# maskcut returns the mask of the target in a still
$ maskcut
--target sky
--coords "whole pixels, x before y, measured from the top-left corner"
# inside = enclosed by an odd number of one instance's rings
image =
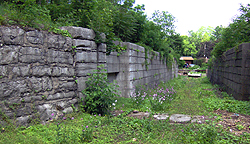
[[[225,27],[228,26],[237,15],[240,15],[239,9],[241,4],[246,6],[250,1],[250,0],[135,0],[135,5],[140,4],[140,5],[145,4],[145,12],[149,18],[155,10],[163,11],[167,11],[172,14],[175,18],[176,22],[174,24],[176,27],[176,32],[182,35],[188,35],[188,31],[191,30],[196,31],[202,26],[208,27],[209,26],[215,27],[221,25]]]

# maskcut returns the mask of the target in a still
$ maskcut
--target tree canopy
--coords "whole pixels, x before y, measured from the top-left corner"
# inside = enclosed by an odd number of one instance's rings
[[[93,29],[97,35],[96,40],[97,44],[103,42],[107,43],[108,47],[108,52],[115,51],[121,52],[123,48],[114,46],[112,41],[117,40],[131,42],[145,46],[147,49],[161,52],[165,56],[169,56],[171,52],[174,55],[175,49],[180,56],[183,43],[181,36],[175,32],[175,25],[174,27],[175,17],[167,11],[155,11],[151,19],[147,19],[147,15],[144,13],[145,7],[144,5],[138,5],[134,6],[135,0],[17,0],[11,1],[9,0],[1,3],[0,16],[0,25],[11,25],[16,24],[25,27],[27,26],[47,30],[55,29],[61,26],[79,26]],[[98,35],[104,32],[107,38],[104,42]]]

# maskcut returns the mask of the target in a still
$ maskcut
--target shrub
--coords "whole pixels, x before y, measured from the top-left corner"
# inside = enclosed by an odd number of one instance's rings
[[[86,82],[87,88],[81,92],[86,96],[85,99],[85,104],[83,107],[86,112],[96,114],[102,114],[102,115],[106,114],[110,114],[110,111],[115,101],[115,97],[119,96],[118,95],[118,91],[116,88],[119,86],[108,82],[107,73],[105,73],[106,69],[103,69],[104,66],[102,65],[97,67],[97,70],[94,70],[92,74],[87,74],[90,75],[90,76]]]

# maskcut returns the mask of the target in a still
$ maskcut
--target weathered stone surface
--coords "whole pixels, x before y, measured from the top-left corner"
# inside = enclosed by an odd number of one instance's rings
[[[62,30],[66,30],[70,33],[73,38],[82,39],[94,40],[95,36],[95,34],[93,30],[85,28],[79,27],[69,26],[68,26],[61,27]]]
[[[168,119],[169,115],[167,114],[163,114],[159,115],[153,115],[154,118],[158,120],[164,120]]]
[[[18,55],[19,47],[17,46],[4,46],[0,48],[0,64],[6,64],[17,63],[18,61]]]
[[[67,102],[63,101],[59,101],[61,102],[56,103],[56,108],[57,110],[61,110],[65,109],[65,107],[67,104]]]
[[[7,74],[7,67],[5,66],[0,66],[0,76],[6,76]]]
[[[73,97],[75,96],[75,92],[71,92],[67,93],[57,93],[53,95],[49,95],[47,98],[47,100],[51,100],[60,99],[66,98]]]
[[[56,49],[60,48],[64,48],[63,47],[66,42],[66,37],[64,37],[60,35],[48,35],[48,48],[58,48]]]
[[[22,45],[24,42],[24,35],[25,31],[24,30],[20,28],[4,27],[0,27],[0,31],[2,34],[2,43],[9,45]]]
[[[52,89],[52,83],[51,79],[47,77],[39,78],[32,77],[27,79],[29,81],[29,85],[30,89],[37,91],[35,92],[46,91],[48,89]]]
[[[45,66],[34,66],[36,67],[32,67],[32,75],[37,76],[48,76],[52,74],[52,69]]]
[[[98,54],[98,62],[102,63],[106,63],[106,59],[107,61],[106,57],[106,53],[100,52]]]
[[[24,99],[24,102],[28,102],[29,103],[33,101],[40,101],[44,98],[41,96],[31,96],[27,97],[24,97],[23,101]]]
[[[76,62],[97,62],[97,53],[95,52],[79,52],[78,54],[77,52],[75,58]]]
[[[5,97],[17,97],[21,95],[19,94],[29,91],[27,83],[23,80],[18,81],[17,79],[17,81],[13,81],[6,83],[0,83],[0,99],[4,100],[2,99]]]
[[[69,108],[65,108],[63,111],[63,113],[67,114],[68,113],[72,113],[73,112],[73,108],[71,107],[67,107]]]
[[[106,44],[100,43],[102,44],[98,45],[98,51],[101,52],[106,52],[107,46]]]
[[[182,123],[189,122],[191,119],[191,117],[187,115],[179,114],[174,114],[170,116],[169,120],[173,122]]]
[[[45,104],[37,106],[38,111],[40,115],[40,119],[44,121],[48,120],[53,119],[55,118],[57,113],[56,111],[57,110],[53,108],[52,105],[53,104]],[[53,112],[53,116],[52,114]]]
[[[44,61],[44,51],[42,49],[29,47],[22,47],[20,50],[19,61],[21,62],[28,63],[39,62],[43,63]]]
[[[33,44],[43,44],[44,40],[43,41],[44,38],[43,33],[39,31],[36,30],[34,31],[27,32],[27,37],[26,37],[29,42]]]
[[[71,53],[70,52],[66,52],[56,51],[49,49],[47,53],[46,52],[48,62],[51,63],[60,63],[73,64],[73,57]]]
[[[97,68],[97,64],[93,63],[85,64],[87,63],[78,63],[76,66],[76,75],[79,76],[86,76],[88,72],[89,73],[92,73],[93,70]]]
[[[75,72],[73,68],[61,67],[53,67],[52,70],[52,76],[74,76],[75,74]]]
[[[27,126],[28,122],[28,121],[30,118],[30,116],[20,116],[22,117],[18,117],[17,120],[17,125],[23,126]]]
[[[66,82],[64,83],[60,85],[59,84],[59,89],[72,90],[76,89],[76,83],[74,82]]]
[[[79,77],[77,80],[78,84],[77,82],[78,91],[83,91],[86,87],[86,83],[85,82],[89,79],[86,77]]]
[[[84,40],[74,39],[73,41],[73,45],[77,47],[89,47],[93,50],[96,50],[97,48],[97,46],[95,42],[94,41]]]
[[[68,105],[76,104],[78,101],[77,99],[73,99],[67,102]]]

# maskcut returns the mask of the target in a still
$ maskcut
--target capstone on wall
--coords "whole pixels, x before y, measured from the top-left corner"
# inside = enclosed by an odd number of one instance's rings
[[[73,112],[73,108],[78,106],[80,99],[84,98],[83,94],[80,92],[86,88],[85,82],[88,78],[87,73],[90,73],[97,68],[98,65],[103,64],[108,71],[108,76],[110,80],[117,80],[123,97],[129,97],[134,85],[143,84],[155,85],[161,80],[166,81],[177,75],[177,68],[175,63],[171,68],[167,68],[166,64],[161,61],[159,56],[155,56],[147,60],[149,64],[147,70],[145,65],[145,51],[143,47],[130,43],[119,43],[123,46],[127,46],[127,51],[118,56],[116,52],[112,52],[110,55],[106,56],[106,44],[101,44],[97,45],[94,41],[95,35],[94,31],[89,29],[78,27],[61,27],[61,29],[66,30],[71,34],[73,38],[66,37],[48,32],[31,29],[25,30],[18,27],[10,27],[0,26],[0,108],[10,119],[17,119],[17,124],[26,125],[36,118],[42,122],[57,118],[66,113]],[[5,122],[0,119],[2,125]],[[148,53],[149,57],[152,55]]]
[[[232,94],[233,97],[238,100],[249,100],[250,94],[250,43],[244,43],[236,47],[231,49],[227,51],[219,58],[214,61],[211,67],[209,67],[208,72],[208,77],[212,83],[217,84],[221,86],[230,94]]]

